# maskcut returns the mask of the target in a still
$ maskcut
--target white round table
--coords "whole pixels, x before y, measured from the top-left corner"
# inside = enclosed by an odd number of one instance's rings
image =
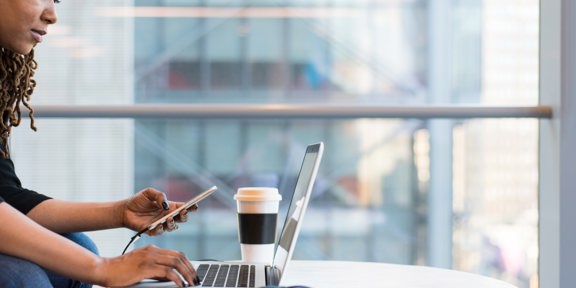
[[[317,288],[363,287],[410,288],[515,288],[517,287],[502,281],[479,275],[452,270],[429,267],[368,262],[328,261],[308,261],[292,260],[288,265],[286,272],[281,281],[281,286],[302,285]]]

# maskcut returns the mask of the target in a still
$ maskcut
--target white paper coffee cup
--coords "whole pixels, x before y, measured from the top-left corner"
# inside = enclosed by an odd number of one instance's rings
[[[242,259],[243,262],[261,263],[271,264],[274,256],[274,253],[279,205],[282,198],[277,189],[272,187],[243,187],[238,189],[237,193],[233,197],[237,201],[238,223],[238,230]]]

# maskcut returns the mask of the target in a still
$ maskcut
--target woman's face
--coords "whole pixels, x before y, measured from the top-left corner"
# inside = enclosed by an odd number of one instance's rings
[[[0,47],[8,49],[21,54],[28,54],[34,46],[42,41],[42,37],[47,33],[47,29],[50,24],[53,24],[58,20],[54,8],[54,0],[0,0]]]

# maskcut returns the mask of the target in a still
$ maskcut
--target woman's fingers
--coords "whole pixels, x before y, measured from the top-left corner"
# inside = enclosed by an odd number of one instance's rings
[[[141,191],[144,196],[151,201],[156,203],[159,207],[161,207],[165,210],[169,210],[170,208],[169,202],[165,193],[153,188],[147,188]]]
[[[178,226],[175,221],[174,218],[168,218],[166,222],[163,224],[164,228],[165,231],[170,232],[178,229]]]
[[[164,230],[164,225],[158,225],[157,227],[150,231],[148,231],[145,233],[151,236],[157,236],[163,234],[165,229]]]
[[[155,275],[160,275],[156,277],[153,278],[155,279],[159,279],[172,281],[178,285],[178,287],[186,287],[181,277],[175,271],[175,270],[165,266],[161,267],[157,267],[155,273]]]
[[[181,283],[183,286],[183,283],[179,275],[174,273],[173,273],[175,269],[184,279],[187,283],[192,284],[198,284],[198,281],[196,279],[196,271],[183,253],[169,250],[164,250],[165,254],[160,257],[156,258],[156,263],[162,266],[170,268],[170,271],[164,276],[168,279],[177,283]],[[176,281],[174,277],[178,277]]]
[[[176,222],[185,222],[188,220],[188,216],[190,212],[196,212],[194,211],[198,210],[198,204],[194,204],[189,208],[181,211],[176,217]]]
[[[186,210],[182,210],[176,217],[172,218],[168,218],[162,225],[158,225],[154,230],[148,232],[149,235],[154,236],[161,235],[164,231],[169,232],[173,231],[178,229],[179,227],[177,223],[186,222],[188,219],[188,213]]]
[[[184,211],[181,211],[178,217],[178,222],[186,222],[188,219],[188,211],[186,210],[182,210]]]

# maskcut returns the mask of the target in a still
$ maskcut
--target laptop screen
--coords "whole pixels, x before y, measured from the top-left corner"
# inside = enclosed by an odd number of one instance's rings
[[[308,145],[304,158],[297,180],[295,188],[282,231],[280,235],[279,243],[275,254],[273,266],[280,270],[281,275],[284,273],[286,265],[291,257],[299,232],[305,211],[306,210],[312,189],[317,173],[319,165],[323,152],[323,143]]]

